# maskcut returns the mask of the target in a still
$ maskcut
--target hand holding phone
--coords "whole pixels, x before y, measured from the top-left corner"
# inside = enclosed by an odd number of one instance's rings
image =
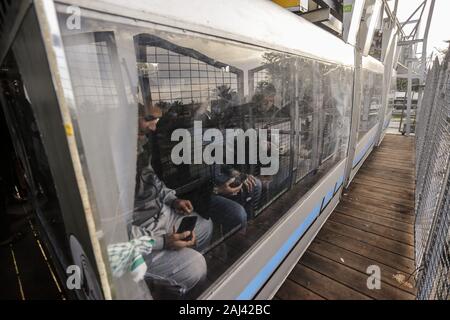
[[[233,179],[236,179],[229,185],[231,188],[235,188],[239,186],[246,181],[247,177],[247,175],[243,173]]]
[[[183,232],[189,231],[190,233],[190,235],[182,240],[185,241],[191,241],[192,239],[192,233],[195,228],[195,227],[197,220],[197,216],[187,216],[183,218],[178,228],[177,233],[178,234],[185,233]]]

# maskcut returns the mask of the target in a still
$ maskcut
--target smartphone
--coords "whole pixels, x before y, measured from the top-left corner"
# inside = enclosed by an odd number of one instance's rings
[[[177,232],[178,234],[181,233],[188,231],[190,231],[191,233],[188,237],[184,239],[184,241],[188,241],[192,240],[192,235],[192,231],[194,230],[197,220],[197,216],[186,216],[188,217],[184,217],[179,226]]]
[[[230,185],[231,188],[235,188],[241,185],[247,179],[247,175],[243,173],[236,177],[235,178],[235,179]]]

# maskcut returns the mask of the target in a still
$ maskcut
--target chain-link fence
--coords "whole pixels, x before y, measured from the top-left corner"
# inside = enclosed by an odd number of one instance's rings
[[[450,294],[450,194],[450,54],[449,52],[441,64],[436,60],[428,75],[421,109],[418,115],[418,122],[416,136],[416,155],[417,159],[416,170],[417,174],[416,193],[416,218],[415,229],[416,263],[419,269],[417,283],[417,299],[448,299]]]

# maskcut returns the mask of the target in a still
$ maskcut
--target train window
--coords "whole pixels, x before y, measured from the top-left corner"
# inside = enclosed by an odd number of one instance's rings
[[[95,210],[103,244],[108,247],[135,239],[152,238],[152,252],[144,255],[146,270],[138,280],[144,279],[154,298],[195,297],[219,277],[268,231],[284,213],[270,210],[270,206],[296,182],[301,186],[312,186],[303,178],[314,175],[314,183],[326,172],[345,154],[348,142],[351,103],[352,69],[321,63],[289,54],[152,24],[139,27],[88,18],[83,18],[83,30],[68,30],[65,22],[65,13],[60,14],[60,24],[74,94],[75,110],[91,192],[96,203]],[[195,240],[176,241],[176,234],[191,223],[184,222],[183,215],[195,215]],[[130,290],[122,282],[116,294],[126,297]],[[115,281],[124,281],[123,277],[111,272]]]
[[[361,140],[367,132],[369,132],[378,123],[379,117],[379,111],[381,107],[382,99],[382,91],[383,75],[372,72],[368,70],[364,69],[363,72],[362,97],[361,102],[361,107],[360,124],[358,134],[358,139]]]
[[[297,155],[296,176],[296,182],[298,182],[317,168],[318,162],[317,138],[318,134],[318,124],[320,113],[320,109],[315,106],[314,89],[318,87],[318,77],[316,77],[316,86],[314,81],[315,69],[316,64],[313,60],[303,59],[299,58],[297,62],[297,75],[298,127],[298,140]]]
[[[285,54],[270,52],[265,52],[262,57],[261,65],[249,71],[249,81],[251,86],[250,91],[253,96],[251,102],[253,106],[252,114],[248,114],[250,127],[257,129],[278,130],[279,134],[279,138],[278,145],[272,145],[271,148],[276,148],[279,156],[279,170],[275,175],[267,176],[259,174],[261,170],[260,166],[254,166],[250,171],[258,177],[262,184],[262,193],[256,209],[257,213],[267,206],[281,194],[286,191],[290,183],[292,168],[291,137],[294,125],[291,116],[295,102],[295,91],[294,80],[296,69],[295,58],[289,55]]]
[[[329,161],[334,164],[343,159],[347,151],[348,136],[350,128],[349,115],[351,111],[351,87],[352,83],[350,70],[339,66],[321,64],[323,79],[322,78],[323,98],[322,128],[321,151],[320,161],[323,163]]]

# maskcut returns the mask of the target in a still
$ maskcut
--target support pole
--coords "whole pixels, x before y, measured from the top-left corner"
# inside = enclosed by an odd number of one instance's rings
[[[413,65],[412,60],[412,56],[408,61],[408,75],[407,96],[407,106],[406,119],[406,123],[405,136],[409,136],[411,132],[411,119],[412,99],[412,69]]]
[[[435,4],[435,0],[431,0],[428,16],[427,22],[424,34],[422,48],[422,59],[420,69],[420,81],[418,103],[416,112],[419,113],[422,107],[424,90],[425,86],[426,77],[425,75],[426,71],[427,57],[427,50],[429,33],[432,19],[434,12]]]
[[[427,22],[423,39],[424,39],[423,43],[422,52],[422,56],[421,75],[420,73],[421,80],[421,84],[425,84],[426,61],[427,63],[427,50],[429,33],[432,19],[434,13],[435,1],[436,0],[431,0],[430,7],[429,9]]]

